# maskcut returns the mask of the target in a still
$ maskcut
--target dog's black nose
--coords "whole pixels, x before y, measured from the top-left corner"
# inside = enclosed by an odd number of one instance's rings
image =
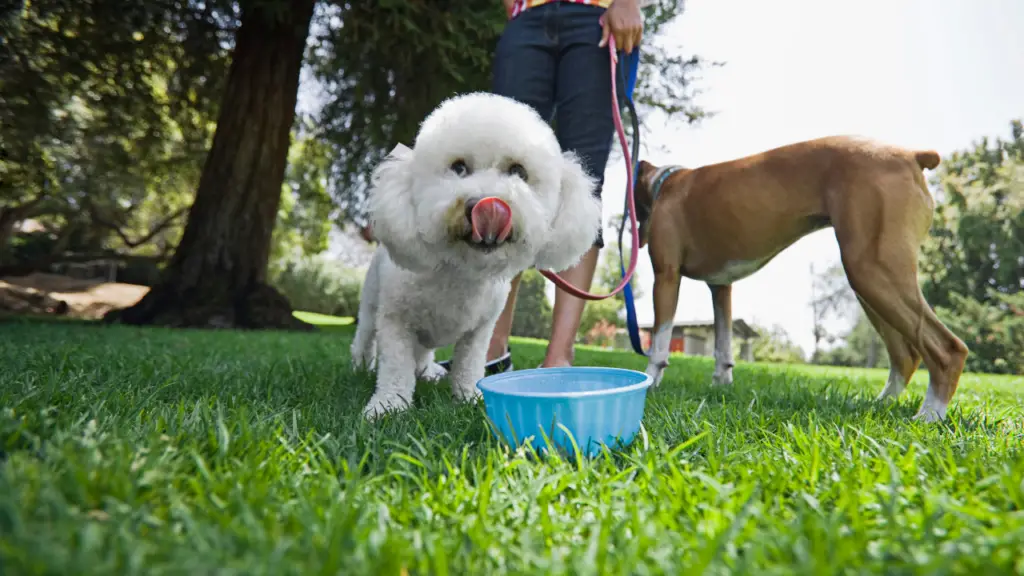
[[[472,198],[465,201],[465,215],[468,221],[472,221],[472,213],[473,209],[479,202],[480,198]]]

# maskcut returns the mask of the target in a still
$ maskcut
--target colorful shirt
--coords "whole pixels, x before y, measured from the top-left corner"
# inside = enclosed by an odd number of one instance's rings
[[[562,1],[580,4],[599,6],[605,8],[609,7],[613,0],[515,0],[512,10],[509,16],[510,19],[514,18],[524,11],[553,1]]]
[[[613,0],[514,0],[514,4],[508,18],[511,19],[528,9],[542,5],[550,2],[561,1],[587,5],[598,6],[606,9],[612,4]],[[638,4],[642,8],[653,4],[655,0],[639,0]]]

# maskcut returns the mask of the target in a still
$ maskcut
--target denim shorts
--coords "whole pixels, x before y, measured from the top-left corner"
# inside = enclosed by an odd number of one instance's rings
[[[598,181],[593,194],[600,198],[604,175],[614,136],[609,55],[607,47],[599,47],[602,31],[599,20],[605,11],[603,7],[556,1],[526,10],[507,23],[496,49],[493,67],[493,92],[516,99],[533,107],[549,122],[553,120],[555,133],[562,149],[578,155],[587,173]],[[603,237],[600,231],[594,245],[603,247]],[[619,100],[624,101],[623,89],[619,86]]]

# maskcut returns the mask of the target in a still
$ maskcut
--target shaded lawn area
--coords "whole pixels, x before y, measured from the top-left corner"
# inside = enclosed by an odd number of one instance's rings
[[[313,334],[178,331],[100,326],[76,322],[7,321],[0,324],[0,568],[2,574],[493,574],[497,573],[734,574],[998,574],[1024,571],[1024,455],[1022,449],[1024,377],[965,376],[947,425],[911,423],[928,377],[922,371],[898,405],[885,407],[871,401],[886,379],[883,371],[738,364],[732,389],[710,387],[711,359],[674,357],[663,386],[648,397],[644,436],[626,451],[577,463],[510,452],[489,435],[481,406],[451,404],[446,384],[418,388],[415,410],[368,427],[358,415],[371,393],[372,375],[352,372],[347,355],[354,326],[328,318],[329,328]],[[580,349],[579,363],[643,369],[645,360],[629,353]],[[542,342],[518,340],[513,343],[516,366],[535,367],[543,357]]]

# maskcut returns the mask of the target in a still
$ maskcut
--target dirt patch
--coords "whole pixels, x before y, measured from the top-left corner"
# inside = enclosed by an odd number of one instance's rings
[[[85,319],[99,319],[110,310],[128,307],[139,301],[150,289],[145,286],[80,279],[52,274],[36,273],[24,276],[0,278],[0,311],[22,314],[53,314]]]

